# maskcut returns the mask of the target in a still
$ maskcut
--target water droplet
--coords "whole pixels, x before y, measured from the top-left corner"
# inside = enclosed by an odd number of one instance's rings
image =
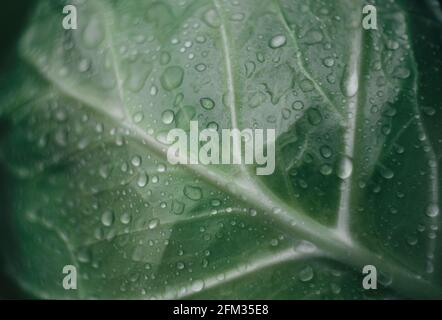
[[[326,57],[328,58],[324,58],[323,61],[324,66],[329,67],[330,67],[334,66],[335,62],[334,58],[330,57]]]
[[[175,115],[173,111],[171,110],[167,110],[162,113],[161,119],[164,124],[170,124],[174,121]]]
[[[337,173],[337,176],[342,179],[346,179],[350,177],[352,173],[353,168],[353,164],[351,159],[347,157],[345,157],[342,161]]]
[[[151,229],[151,230],[156,228],[159,224],[160,223],[159,219],[155,218],[155,219],[150,220],[148,224],[148,228]]]
[[[148,77],[152,71],[152,64],[140,62],[137,62],[130,65],[129,76],[125,82],[125,86],[127,86],[132,92],[137,93],[143,88]]]
[[[160,58],[160,63],[161,65],[165,65],[169,63],[171,59],[171,57],[169,53],[167,52],[162,52]]]
[[[176,266],[178,270],[183,270],[185,268],[185,264],[182,262],[177,262]]]
[[[185,204],[182,202],[178,200],[173,200],[172,203],[172,207],[171,209],[174,214],[179,215],[183,213],[185,208]]]
[[[166,68],[166,69],[162,75],[160,80],[162,85],[164,89],[170,91],[179,87],[182,83],[184,75],[184,71],[181,67],[177,66],[173,66]]]
[[[130,213],[126,212],[122,214],[120,218],[120,222],[124,224],[126,224],[130,223],[130,222],[132,218]]]
[[[78,261],[82,263],[88,263],[91,261],[92,257],[91,251],[87,248],[80,248],[77,255]]]
[[[333,171],[331,166],[326,164],[322,165],[320,169],[320,173],[325,176],[330,175],[332,172]]]
[[[142,112],[139,112],[135,113],[133,117],[133,121],[136,123],[140,123],[143,119],[144,118],[144,114]]]
[[[203,63],[200,63],[196,65],[195,68],[197,71],[202,72],[205,70],[206,70],[207,66]]]
[[[215,103],[212,99],[208,98],[201,98],[200,101],[201,106],[205,109],[210,110],[214,108],[215,104]]]
[[[78,70],[81,72],[85,72],[89,70],[91,64],[89,60],[87,59],[81,59],[78,65]]]
[[[317,30],[309,30],[305,35],[303,39],[303,42],[308,45],[311,45],[316,44],[322,41],[323,39],[323,35],[321,31]]]
[[[437,216],[438,216],[439,212],[439,208],[437,204],[433,203],[431,203],[431,204],[427,206],[426,211],[426,215],[429,217],[433,218]]]
[[[358,76],[357,72],[348,66],[345,67],[344,76],[342,77],[341,86],[341,90],[345,97],[352,97],[357,93],[359,84]]]
[[[271,48],[276,49],[282,47],[286,44],[287,41],[285,36],[283,35],[276,35],[270,40],[269,45]]]
[[[245,67],[246,77],[249,78],[250,78],[255,71],[256,67],[256,65],[253,61],[249,61],[245,63]]]
[[[157,171],[161,173],[165,172],[167,168],[166,165],[162,164],[158,164],[157,169]]]
[[[303,282],[307,282],[313,279],[314,275],[314,273],[312,267],[308,266],[306,268],[302,269],[299,273],[299,279]]]
[[[83,39],[85,46],[90,48],[94,48],[100,44],[103,41],[104,37],[104,32],[103,27],[100,22],[98,18],[98,17],[95,16],[90,19],[85,28],[83,34]]]
[[[304,108],[304,104],[303,102],[298,100],[299,101],[294,101],[292,105],[292,109],[298,111],[302,110]]]
[[[329,146],[325,145],[320,147],[320,154],[326,159],[330,158],[332,155],[332,150]]]
[[[307,113],[308,120],[311,125],[317,125],[321,123],[322,121],[322,116],[320,112],[317,108],[310,108]]]
[[[152,96],[156,96],[158,92],[158,90],[157,86],[153,85],[152,84],[150,91],[150,95]]]
[[[140,166],[142,161],[140,156],[138,155],[137,155],[133,157],[131,161],[132,164],[136,167]]]
[[[400,66],[395,68],[393,73],[393,77],[400,79],[406,79],[410,77],[411,73],[409,69]]]
[[[380,174],[383,178],[388,179],[392,179],[394,176],[394,172],[390,169],[382,166],[380,169]]]
[[[309,92],[313,90],[314,90],[314,85],[312,81],[308,79],[304,79],[299,83],[300,87],[303,92]]]
[[[109,210],[107,210],[102,214],[101,219],[101,221],[104,226],[109,227],[113,224],[114,220],[114,215],[113,211]]]
[[[191,286],[192,291],[195,292],[200,292],[204,287],[204,281],[200,280],[197,280],[193,281],[193,282]]]
[[[214,28],[218,28],[221,24],[220,18],[216,10],[212,8],[211,8],[204,13],[203,17],[203,21],[209,26]]]
[[[141,172],[138,177],[137,184],[140,187],[145,187],[147,184],[149,180],[149,178],[147,174],[143,172]]]
[[[212,130],[214,131],[218,131],[219,127],[219,125],[215,122],[210,122],[207,124],[207,128]]]
[[[199,187],[191,186],[185,186],[184,189],[184,195],[190,199],[193,200],[200,200],[202,197],[202,191]]]

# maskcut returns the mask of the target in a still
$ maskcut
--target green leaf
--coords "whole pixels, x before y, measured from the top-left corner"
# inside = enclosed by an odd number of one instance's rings
[[[440,227],[441,98],[441,9],[432,1],[418,4],[412,1],[377,1],[378,30],[364,30],[361,26],[364,1],[224,0],[103,1],[70,1],[78,8],[78,31],[61,28],[63,1],[41,1],[20,44],[20,59],[12,72],[2,76],[0,101],[1,133],[0,156],[8,177],[2,180],[10,195],[1,211],[6,230],[2,244],[8,274],[28,293],[38,298],[189,298],[304,299],[442,298],[442,267]],[[253,128],[276,129],[276,172],[269,176],[256,176],[252,165],[172,165],[167,162],[164,136],[175,126],[189,130],[189,120],[198,120],[201,128]],[[373,264],[378,270],[378,290],[364,290],[362,267]],[[63,290],[64,265],[75,265],[78,271],[78,290]]]

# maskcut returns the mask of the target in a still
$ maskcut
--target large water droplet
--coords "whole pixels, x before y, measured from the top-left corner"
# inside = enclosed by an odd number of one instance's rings
[[[208,98],[201,98],[200,101],[201,106],[205,109],[209,110],[214,108],[215,104],[215,103],[212,99]]]
[[[351,159],[349,157],[345,157],[342,161],[337,173],[337,176],[342,179],[346,179],[350,177],[352,173],[353,168],[353,164]]]
[[[113,224],[114,220],[114,215],[113,211],[109,210],[107,210],[102,214],[101,219],[101,221],[104,226],[109,227]]]

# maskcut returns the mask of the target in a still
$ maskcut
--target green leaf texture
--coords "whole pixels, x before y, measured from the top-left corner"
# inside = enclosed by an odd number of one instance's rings
[[[68,1],[78,7],[78,30],[64,30],[61,26],[63,1],[40,1],[20,43],[18,62],[11,73],[2,75],[0,102],[1,135],[0,152],[5,177],[2,182],[10,196],[2,203],[3,249],[8,274],[30,295],[37,298],[222,299],[343,299],[442,298],[442,266],[440,224],[440,174],[442,138],[441,116],[442,12],[434,1],[290,0],[108,0]],[[254,168],[247,165],[169,165],[164,137],[171,128],[188,128],[190,120],[198,120],[200,128],[276,128],[276,170],[272,176],[256,176]],[[364,30],[361,26],[363,5],[375,3],[378,13],[378,30]],[[362,289],[363,265],[377,266],[379,285],[377,290]],[[78,290],[63,290],[63,265],[78,267]]]

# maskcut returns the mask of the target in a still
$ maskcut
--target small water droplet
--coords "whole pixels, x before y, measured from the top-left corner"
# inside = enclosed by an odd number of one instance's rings
[[[144,116],[145,115],[141,112],[138,112],[134,114],[133,119],[135,123],[139,123],[143,120]]]
[[[203,17],[203,21],[209,26],[214,28],[218,28],[221,24],[220,18],[217,11],[215,9],[211,8],[204,13]]]
[[[323,61],[324,66],[329,67],[329,68],[333,66],[334,66],[335,61],[334,58],[330,57],[326,57],[328,58],[324,58]]]
[[[140,166],[142,161],[140,156],[138,155],[134,156],[131,160],[131,163],[136,167]]]
[[[143,172],[141,172],[138,177],[137,184],[141,188],[146,186],[149,180],[149,178],[147,174]]]
[[[321,156],[325,158],[326,159],[330,158],[332,155],[332,150],[329,146],[325,145],[320,147],[320,152]]]
[[[122,214],[120,218],[120,222],[124,224],[129,224],[132,218],[130,213],[126,212]]]
[[[276,35],[270,40],[269,45],[271,48],[276,49],[282,47],[286,44],[287,41],[285,36],[283,35]]]
[[[327,164],[323,164],[325,165],[322,165],[320,169],[320,173],[325,176],[329,175],[331,174],[333,170],[331,166]]]
[[[307,266],[299,272],[299,279],[303,282],[307,282],[313,279],[314,275],[314,273],[312,267],[308,266]]]
[[[151,230],[156,228],[159,224],[160,223],[159,219],[155,218],[155,219],[150,220],[148,224],[148,228],[151,229]]]
[[[113,211],[109,210],[107,210],[102,214],[101,219],[101,221],[104,226],[109,227],[113,224],[114,220],[114,215]]]
[[[171,110],[167,110],[162,113],[161,119],[164,124],[170,124],[174,121],[175,115],[173,111]]]
[[[204,287],[204,281],[200,280],[197,280],[193,281],[193,282],[191,286],[192,291],[195,292],[200,292]]]
[[[439,208],[437,204],[433,203],[432,203],[428,205],[426,209],[426,215],[429,217],[433,218],[439,215]]]
[[[202,192],[201,188],[193,186],[185,186],[184,189],[184,195],[190,199],[193,200],[200,200],[202,197]]]
[[[170,91],[179,87],[182,83],[184,75],[184,71],[181,67],[177,66],[173,66],[166,68],[166,69],[162,75],[160,80],[162,85],[165,90]]]
[[[214,109],[215,103],[212,99],[208,98],[201,98],[200,101],[201,106],[205,109],[208,110]]]

